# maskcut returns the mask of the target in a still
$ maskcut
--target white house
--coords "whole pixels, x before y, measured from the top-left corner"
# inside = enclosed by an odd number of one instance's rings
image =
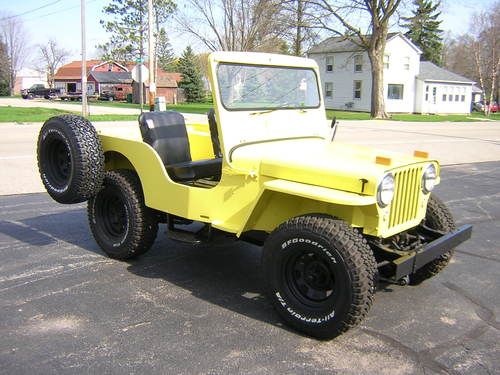
[[[389,33],[384,56],[384,94],[387,112],[420,113],[470,113],[473,81],[441,68],[429,62],[420,62],[421,50],[401,33]],[[320,68],[326,108],[360,111],[370,111],[371,103],[371,87],[372,83],[369,58],[367,53],[354,43],[342,37],[333,37],[327,39],[310,49],[308,56],[316,60]]]
[[[23,68],[17,72],[16,77],[14,88],[14,93],[19,94],[22,89],[26,89],[30,87],[35,84],[40,84],[47,85],[47,78],[46,73],[37,71],[37,70],[27,68]]]

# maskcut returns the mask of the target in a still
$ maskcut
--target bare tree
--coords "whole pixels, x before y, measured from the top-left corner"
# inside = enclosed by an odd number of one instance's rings
[[[491,104],[494,100],[495,96],[498,96],[498,79],[500,67],[500,37],[499,33],[500,27],[500,15],[488,12],[480,12],[472,17],[471,29],[474,39],[472,45],[475,66],[480,85],[486,100]],[[490,10],[496,12],[500,11],[500,1]],[[485,113],[489,114],[490,107],[484,105]]]
[[[179,11],[176,18],[183,29],[197,38],[211,51],[221,50],[230,51],[270,51],[279,49],[279,40],[286,31],[287,25],[283,17],[281,2],[276,0],[185,0],[185,7],[189,11]]]
[[[298,56],[302,56],[307,50],[310,47],[318,40],[318,32],[313,27],[313,19],[307,14],[311,6],[306,0],[283,0],[282,5],[284,10],[284,14],[288,17],[289,29],[286,34],[286,38],[289,42],[291,46],[291,54]]]
[[[58,46],[56,41],[54,39],[50,39],[45,45],[38,45],[40,61],[41,63],[37,69],[42,72],[46,72],[47,76],[47,80],[50,88],[54,88],[54,77],[58,68],[66,61],[70,54],[70,51]]]
[[[371,116],[375,118],[387,118],[383,90],[383,59],[391,17],[395,14],[402,0],[346,0],[342,1],[326,0],[304,0],[313,6],[308,15],[315,20],[316,27],[338,36],[342,36],[351,41],[367,52],[371,65],[372,86],[371,99]],[[368,18],[367,26],[362,30],[362,20]]]
[[[8,65],[10,84],[10,92],[12,96],[17,73],[23,66],[28,56],[27,36],[22,21],[17,17],[10,15],[2,14],[0,17],[0,33],[6,46],[7,52],[9,59],[9,67]]]
[[[471,17],[470,26],[470,31],[466,34],[451,39],[447,41],[444,53],[444,60],[445,66],[449,69],[472,79],[477,82],[481,89],[485,101],[492,102],[499,99],[500,59],[500,21],[500,1],[498,1],[487,11],[477,13]],[[484,106],[485,110],[488,111],[490,107]]]
[[[447,35],[444,40],[443,45],[442,58],[443,66],[450,71],[455,72],[471,79],[477,81],[476,72],[473,53],[471,55],[471,47],[474,39],[468,34],[456,36]]]

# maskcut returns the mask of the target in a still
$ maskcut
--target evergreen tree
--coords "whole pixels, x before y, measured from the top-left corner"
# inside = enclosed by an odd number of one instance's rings
[[[0,96],[8,96],[10,92],[9,77],[9,73],[8,69],[9,65],[9,58],[7,53],[7,49],[5,44],[0,36]]]
[[[177,59],[173,51],[168,37],[164,28],[161,28],[156,38],[156,52],[158,67],[164,71],[169,72],[176,72]]]
[[[401,25],[409,30],[405,35],[422,50],[421,60],[430,61],[438,65],[442,65],[443,36],[442,38],[443,31],[439,28],[442,21],[439,18],[441,14],[439,8],[441,4],[440,1],[434,2],[431,0],[414,0],[414,4],[415,8],[412,12],[412,16],[401,18],[406,23]]]
[[[108,18],[107,20],[101,20],[100,23],[110,35],[110,40],[106,43],[96,47],[101,51],[102,59],[109,59],[119,61],[132,61],[140,57],[144,57],[148,34],[148,19],[147,0],[111,0],[108,5],[104,7],[103,11]],[[162,24],[165,22],[175,9],[175,4],[173,0],[153,0],[154,24],[154,32],[158,35]]]
[[[182,79],[178,86],[184,90],[185,96],[187,102],[201,102],[204,98],[204,92],[202,76],[197,63],[197,57],[193,52],[191,47],[187,46],[178,62],[178,69],[182,75]]]

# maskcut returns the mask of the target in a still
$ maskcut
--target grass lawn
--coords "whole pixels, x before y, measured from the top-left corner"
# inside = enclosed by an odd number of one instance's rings
[[[399,121],[426,122],[466,122],[479,121],[476,119],[481,119],[500,120],[500,114],[498,113],[485,117],[484,114],[478,112],[474,112],[470,115],[431,115],[409,114],[393,114],[390,120]],[[173,110],[185,113],[192,113],[203,114],[207,113],[209,109],[214,107],[212,103],[182,103],[184,104],[172,105],[167,105],[167,110]],[[334,115],[339,120],[369,120],[370,116],[369,113],[363,112],[340,111],[326,110],[328,119],[332,119]],[[92,102],[91,105],[107,106],[129,108],[139,108],[138,104],[115,102],[101,102]]]
[[[38,122],[43,122],[51,117],[63,114],[72,113],[79,113],[56,109],[33,107],[22,107],[0,106],[0,122],[15,122],[19,123]],[[137,115],[120,115],[109,114],[105,115],[91,115],[89,118],[90,121],[133,121],[137,120]]]
[[[469,115],[432,115],[410,114],[392,114],[390,120],[394,121],[413,122],[467,122],[480,121],[480,119],[500,120],[500,113],[490,114],[489,118],[478,112],[474,112]],[[327,110],[327,116],[330,120],[335,116],[340,120],[369,120],[370,118],[369,113],[363,112],[355,112]]]
[[[43,122],[50,117],[67,113],[71,112],[55,109],[35,107],[22,107],[0,106],[0,122]]]
[[[213,103],[185,103],[176,105],[167,104],[167,110],[173,110],[185,113],[205,114],[213,107]],[[89,102],[90,106],[99,106],[121,108],[135,108],[139,109],[141,105],[136,104],[120,102],[94,101]],[[64,101],[58,101],[58,103],[65,104],[78,104],[78,102]],[[144,111],[148,111],[148,104],[144,104]]]
[[[5,107],[0,107],[0,122],[43,122],[50,117],[66,113],[76,113],[76,112],[54,109],[35,107],[15,107],[7,106]],[[500,113],[492,114],[487,118],[481,113],[475,112],[470,115],[430,115],[408,114],[395,114],[391,116],[391,120],[399,121],[428,122],[445,122],[449,121],[458,122],[465,122],[478,121],[478,119],[500,120]],[[187,113],[206,114],[209,109],[213,107],[213,103],[186,103],[175,105],[167,105],[167,109]],[[332,119],[334,115],[339,120],[370,120],[369,114],[365,112],[356,112],[327,110],[327,118]],[[92,121],[137,121],[137,115],[105,114],[107,115],[92,115],[88,118]],[[93,102],[92,105],[108,106],[128,108],[138,108],[139,105],[127,103],[111,102]]]

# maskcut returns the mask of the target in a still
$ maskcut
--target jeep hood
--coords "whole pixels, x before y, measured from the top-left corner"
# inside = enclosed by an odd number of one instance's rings
[[[243,145],[235,149],[232,155],[232,162],[235,167],[258,171],[261,176],[271,177],[362,194],[373,195],[376,191],[378,183],[386,172],[390,170],[412,164],[424,162],[424,159],[393,152],[337,142],[332,143],[318,138],[308,139],[280,140],[263,143]],[[390,165],[383,165],[376,162],[378,156],[390,160]]]

